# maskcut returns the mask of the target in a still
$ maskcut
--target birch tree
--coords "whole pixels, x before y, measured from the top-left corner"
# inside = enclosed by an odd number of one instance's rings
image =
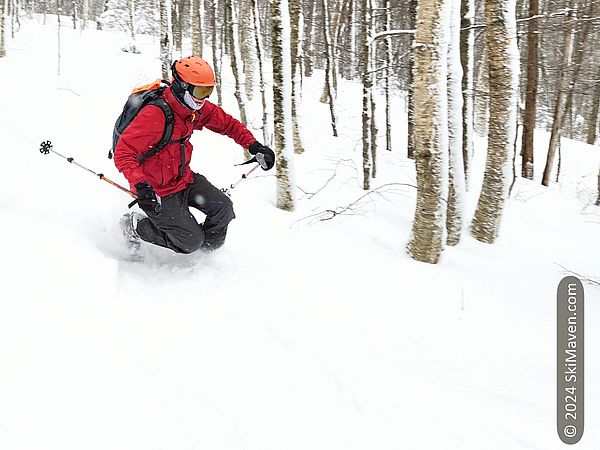
[[[493,243],[497,238],[504,206],[507,196],[512,173],[511,167],[516,131],[517,103],[518,99],[518,71],[519,57],[516,40],[515,0],[485,0],[487,44],[489,63],[489,129],[487,157],[483,185],[471,227],[471,233],[478,240],[487,243]]]
[[[362,16],[360,28],[360,68],[362,75],[362,145],[363,167],[363,189],[367,190],[370,189],[370,184],[372,164],[371,141],[371,120],[373,120],[371,113],[371,101],[372,77],[369,70],[369,58],[370,54],[369,47],[369,42],[370,14],[368,0],[361,0],[360,5]]]
[[[262,120],[263,142],[267,145],[272,145],[272,138],[269,125],[265,86],[265,74],[263,56],[265,53],[262,45],[261,36],[262,36],[257,1],[255,0],[251,0],[253,15],[254,37],[259,70],[259,82],[263,114]]]
[[[590,117],[590,121],[588,130],[587,141],[588,144],[593,145],[595,144],[597,135],[599,113],[600,109],[600,60],[599,65],[594,80],[596,80],[592,98],[592,107]]]
[[[384,81],[385,103],[385,117],[386,139],[386,151],[392,151],[391,113],[391,94],[393,54],[391,36],[384,39],[385,61],[386,65]],[[385,11],[385,28],[387,32],[392,29],[391,12],[391,0],[383,0],[383,3]]]
[[[182,53],[183,40],[184,24],[185,5],[184,0],[171,0],[171,18],[170,18],[172,34],[172,40],[174,49],[180,54]]]
[[[305,26],[305,33],[306,38],[303,43],[304,65],[304,76],[309,77],[313,75],[313,60],[314,50],[315,32],[314,32],[317,13],[317,6],[319,2],[313,1],[307,11]]]
[[[89,18],[89,0],[82,0],[82,6],[81,4],[82,12],[80,18],[81,25],[80,26],[81,30],[85,30],[87,26],[87,22]]]
[[[212,0],[212,49],[213,66],[215,74],[217,97],[217,102],[220,107],[222,104],[221,73],[221,50],[222,30],[219,24],[218,18],[220,9],[219,8],[219,0]],[[210,2],[211,0],[205,0]]]
[[[525,108],[523,116],[522,149],[521,147],[522,164],[521,173],[522,177],[533,180],[534,174],[534,134],[536,123],[537,95],[539,74],[539,31],[538,20],[532,20],[528,22],[527,47],[527,74],[526,97]],[[539,15],[539,0],[529,0],[529,15],[532,17]]]
[[[414,62],[415,54],[413,50],[410,54],[410,59],[409,64],[410,66],[408,84],[407,110],[408,114],[407,141],[407,157],[414,160],[414,146],[415,124],[414,90],[414,83],[415,61]],[[418,4],[418,0],[409,0],[409,14],[411,26],[411,30],[416,28]],[[413,44],[416,42],[414,37]]]
[[[599,167],[598,178],[598,195],[597,202],[596,200],[595,206],[600,206],[600,169]]]
[[[294,150],[296,154],[300,154],[304,152],[298,124],[298,106],[301,86],[299,77],[302,69],[298,63],[298,56],[300,44],[299,40],[300,30],[301,0],[288,0],[290,8],[291,28],[291,62],[292,70],[291,74],[292,78],[292,110],[293,136]]]
[[[130,34],[131,42],[126,48],[127,51],[134,53],[140,53],[137,47],[136,42],[136,24],[135,17],[136,13],[135,2],[134,0],[128,0],[128,25]]]
[[[473,153],[473,136],[474,132],[473,121],[473,82],[474,60],[474,35],[472,27],[473,25],[475,12],[474,5],[474,0],[461,0],[462,30],[460,40],[461,61],[463,72],[462,82],[463,100],[463,133],[462,146],[465,181],[465,189],[469,190],[470,172],[470,163]]]
[[[57,0],[57,76],[61,76],[61,18],[62,14],[63,0]]]
[[[0,0],[0,57],[4,57],[6,55],[4,35],[5,33],[5,2],[2,0]]]
[[[295,186],[293,176],[293,137],[291,115],[291,59],[289,43],[290,39],[290,20],[287,0],[270,0],[272,9],[271,13],[272,35],[273,94],[275,131],[276,174],[277,180],[277,207],[287,211],[292,211],[295,207]]]
[[[461,61],[460,38],[461,10],[459,2],[452,2],[450,9],[448,55],[448,117],[449,139],[449,186],[446,224],[447,232],[447,245],[458,245],[463,226],[463,208],[465,185],[465,177],[463,157],[463,93],[462,89],[463,75]]]
[[[202,34],[203,28],[202,24],[203,10],[203,2],[200,0],[192,0],[191,16],[192,22],[192,54],[198,56],[202,56],[203,50],[203,43]]]
[[[554,164],[554,160],[557,148],[559,144],[561,133],[561,128],[565,112],[566,89],[568,81],[568,70],[571,59],[573,47],[574,31],[572,25],[567,25],[564,34],[563,57],[557,90],[554,111],[554,117],[548,149],[546,162],[542,179],[542,183],[545,187],[549,185],[551,175]],[[567,24],[571,24],[573,19],[573,10],[574,0],[568,0],[567,9]]]
[[[376,105],[374,95],[374,88],[368,89],[369,119],[368,124],[370,129],[369,130],[371,162],[371,177],[376,179],[377,173],[377,139],[378,131],[376,117]],[[369,45],[367,57],[368,59],[367,69],[371,84],[373,87],[374,67],[374,61],[376,54],[376,45],[374,42],[373,45]],[[367,40],[370,41],[370,37],[375,34],[375,21],[373,15],[374,8],[373,3],[374,0],[368,0],[368,13],[366,19],[367,19],[368,31]]]
[[[446,214],[446,200],[448,192],[448,149],[447,78],[448,32],[451,0],[420,0],[418,6],[414,50],[413,76],[414,86],[414,152],[417,180],[417,198],[411,238],[407,249],[410,256],[416,260],[433,264],[437,263],[444,246],[444,237]]]
[[[166,80],[170,79],[170,68],[172,56],[171,53],[171,41],[170,37],[169,14],[170,7],[169,0],[159,0],[160,22],[160,57],[162,73],[162,78]]]
[[[481,136],[486,135],[488,131],[489,109],[489,61],[487,41],[487,34],[483,34],[483,38],[485,42],[475,65],[474,70],[473,109],[473,126],[474,132]]]
[[[330,110],[331,122],[333,136],[337,137],[337,117],[335,109],[335,99],[336,95],[334,85],[334,63],[333,44],[331,38],[330,27],[329,8],[327,0],[322,0],[322,5],[324,17],[324,39],[326,48],[325,57],[325,80],[324,91],[321,100],[324,103],[328,101]]]
[[[240,51],[242,58],[245,82],[244,91],[249,102],[253,99],[254,93],[256,65],[257,58],[254,37],[254,11],[252,2],[249,0],[243,0],[240,2],[239,27],[239,31]]]
[[[240,113],[241,123],[247,124],[247,107],[248,101],[244,91],[245,83],[244,73],[242,69],[242,61],[238,37],[239,36],[237,11],[233,4],[233,0],[226,0],[226,4],[229,16],[227,37],[231,51],[230,54],[230,62],[235,81],[235,95]]]

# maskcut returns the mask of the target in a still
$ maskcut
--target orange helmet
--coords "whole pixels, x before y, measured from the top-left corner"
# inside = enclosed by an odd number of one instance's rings
[[[189,56],[173,62],[172,69],[174,78],[179,81],[183,81],[194,86],[215,86],[216,82],[214,73],[210,65],[203,59],[197,56]]]

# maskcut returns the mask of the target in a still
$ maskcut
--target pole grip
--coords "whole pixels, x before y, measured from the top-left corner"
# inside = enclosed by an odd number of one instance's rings
[[[134,200],[130,203],[128,205],[129,210],[131,208],[138,203],[138,200],[136,199]]]

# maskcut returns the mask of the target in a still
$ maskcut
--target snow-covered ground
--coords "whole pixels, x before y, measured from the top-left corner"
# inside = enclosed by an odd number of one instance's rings
[[[0,167],[1,278],[0,291],[0,449],[7,450],[225,449],[229,450],[542,449],[562,449],[555,424],[555,294],[565,270],[599,277],[600,208],[594,206],[600,149],[569,141],[563,143],[562,181],[547,188],[519,178],[506,209],[499,242],[491,246],[477,242],[465,232],[460,245],[446,249],[438,266],[416,263],[405,254],[415,203],[413,163],[405,158],[405,117],[402,98],[395,101],[394,152],[379,151],[377,191],[354,204],[351,210],[330,220],[326,211],[349,205],[364,194],[360,187],[360,86],[343,82],[339,102],[341,137],[331,138],[327,106],[319,103],[323,73],[305,80],[302,121],[306,152],[296,160],[299,206],[294,214],[276,210],[274,175],[264,172],[240,184],[232,193],[236,214],[226,246],[213,254],[178,255],[146,245],[144,264],[128,262],[117,223],[130,198],[54,155],[42,156],[38,151],[41,140],[52,139],[55,149],[125,185],[125,181],[106,157],[114,122],[131,88],[159,77],[156,40],[141,38],[142,55],[123,53],[124,35],[62,28],[61,76],[57,77],[56,27],[26,21],[0,61],[2,88],[2,163]],[[586,284],[586,430],[576,449],[600,449],[600,289]],[[227,186],[241,176],[242,151],[226,138],[205,131],[194,136],[195,153],[191,166],[219,186]],[[472,218],[485,159],[485,141],[478,139],[466,219]],[[237,116],[231,74],[225,71],[225,108]],[[536,168],[540,175],[547,136],[540,132]],[[259,106],[252,111],[252,124],[260,123]]]

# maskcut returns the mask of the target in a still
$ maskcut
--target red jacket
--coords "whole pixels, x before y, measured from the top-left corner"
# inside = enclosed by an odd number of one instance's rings
[[[148,158],[140,164],[137,159],[159,141],[164,130],[165,116],[158,106],[150,105],[143,108],[121,136],[115,149],[114,162],[119,171],[123,173],[135,192],[134,185],[145,180],[152,186],[157,195],[163,197],[182,190],[193,182],[193,175],[189,166],[193,148],[188,138],[185,142],[185,160],[182,167],[182,153],[179,143],[168,144],[155,155]],[[246,148],[256,140],[244,125],[211,102],[206,101],[201,109],[195,112],[181,104],[173,95],[171,88],[167,88],[163,97],[172,108],[175,120],[171,142],[175,141],[205,127],[212,131],[230,137],[238,144]]]

